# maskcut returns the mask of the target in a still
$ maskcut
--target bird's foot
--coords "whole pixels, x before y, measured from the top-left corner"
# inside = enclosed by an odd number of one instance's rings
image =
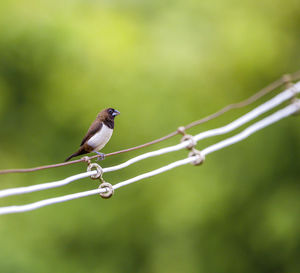
[[[99,161],[106,159],[105,158],[105,154],[104,153],[96,152],[95,153],[100,156],[96,159]]]

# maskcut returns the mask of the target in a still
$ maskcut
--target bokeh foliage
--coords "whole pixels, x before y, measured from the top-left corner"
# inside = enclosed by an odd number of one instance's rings
[[[59,162],[76,149],[88,126],[101,108],[113,106],[123,114],[118,118],[114,135],[103,151],[108,152],[137,145],[169,133],[179,126],[200,118],[228,104],[245,98],[285,73],[298,70],[300,66],[299,48],[300,42],[300,6],[297,0],[275,1],[266,0],[256,1],[213,0],[209,1],[178,0],[168,1],[86,1],[81,0],[65,1],[3,0],[0,4],[0,167],[5,168],[28,167]],[[290,117],[238,144],[208,156],[205,164],[200,167],[184,166],[120,190],[111,200],[102,200],[95,196],[48,207],[30,213],[0,216],[0,272],[10,273],[17,272],[173,272],[300,272],[299,170],[300,140],[299,118]],[[0,176],[1,188],[30,185],[62,178],[84,171],[84,165],[80,165],[28,174]],[[23,204],[50,197],[96,188],[96,182],[86,179],[63,188],[0,200],[0,205]],[[116,183],[186,156],[186,150],[156,159],[150,159],[118,172],[104,175],[109,182]],[[193,133],[223,125],[247,111],[248,109],[234,111],[210,123],[191,130]],[[109,158],[102,163],[104,167],[124,161],[142,151]],[[223,138],[217,137],[200,143],[198,147],[204,147]],[[180,139],[176,138],[144,151],[176,143]]]

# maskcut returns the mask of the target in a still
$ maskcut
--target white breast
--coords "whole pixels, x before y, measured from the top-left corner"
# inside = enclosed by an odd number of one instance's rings
[[[103,125],[99,132],[97,132],[94,136],[90,138],[87,142],[88,145],[94,148],[93,152],[94,151],[97,151],[103,148],[110,139],[112,135],[113,131],[113,129],[111,129],[104,124]]]

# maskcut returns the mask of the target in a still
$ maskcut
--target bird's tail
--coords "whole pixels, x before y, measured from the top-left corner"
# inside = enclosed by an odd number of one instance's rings
[[[66,157],[65,162],[70,160],[70,159],[79,155],[85,154],[89,152],[85,151],[83,147],[79,147],[81,148],[76,152],[71,155],[67,158]]]

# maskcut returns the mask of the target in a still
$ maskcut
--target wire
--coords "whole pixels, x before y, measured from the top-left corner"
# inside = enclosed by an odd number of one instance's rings
[[[251,135],[256,132],[276,122],[297,112],[299,112],[300,108],[299,99],[297,101],[278,111],[260,121],[257,122],[247,128],[240,133],[234,136],[208,147],[200,152],[204,156],[219,150],[243,140]],[[75,199],[92,195],[98,194],[107,191],[104,189],[93,189],[95,190],[86,191],[68,195],[48,199],[25,205],[16,206],[0,207],[0,214],[5,214],[23,212],[33,210],[42,207]],[[193,156],[175,162],[155,170],[143,174],[119,183],[114,185],[113,188],[114,190],[138,181],[144,179],[148,178],[161,173],[186,164],[191,163],[196,160],[197,156]],[[83,173],[79,174],[84,176],[88,173]]]
[[[300,79],[300,70],[292,74],[282,76],[282,77],[261,90],[252,96],[245,100],[234,104],[231,104],[216,112],[208,116],[197,121],[190,123],[183,128],[186,130],[198,125],[199,125],[216,118],[233,109],[241,108],[246,106],[256,101],[267,94],[283,85]],[[60,167],[85,161],[86,160],[82,158],[75,160],[56,164],[40,166],[38,167],[23,169],[16,169],[0,170],[0,174],[32,172],[51,168]],[[139,149],[161,142],[179,134],[178,130],[160,138],[138,146],[118,151],[106,154],[105,156],[107,157]],[[89,157],[91,159],[99,157],[98,155]]]
[[[2,190],[0,192],[0,198],[1,198],[14,195],[24,194],[43,190],[59,187],[66,185],[74,181],[84,178],[89,177],[94,174],[96,174],[96,171],[91,171],[89,172],[82,173],[80,174],[74,175],[65,179],[58,181],[40,184],[31,186],[14,188],[10,189]]]
[[[253,110],[225,126],[207,131],[196,135],[192,138],[196,141],[230,132],[263,114],[279,105],[285,101],[292,98],[296,93],[300,93],[300,81],[293,86],[282,92],[273,98],[259,106],[254,109]],[[79,179],[84,178],[96,173],[96,171],[93,172],[95,173],[87,172],[85,176],[79,175],[75,175],[63,180],[36,185],[31,186],[8,189],[0,191],[0,198],[13,195],[22,194],[38,191],[49,189],[66,185],[70,183]],[[189,141],[185,141],[179,144],[143,154],[133,158],[121,164],[115,166],[109,167],[103,169],[103,173],[110,172],[122,169],[131,165],[137,162],[145,159],[180,150],[186,148],[190,143]]]
[[[300,80],[298,83],[284,91],[268,101],[257,107],[248,113],[229,124],[223,127],[205,132],[197,135],[195,136],[195,140],[198,141],[207,137],[212,136],[220,135],[231,131],[254,119],[272,109],[278,106],[285,101],[286,101],[292,98],[297,94],[300,93]]]

